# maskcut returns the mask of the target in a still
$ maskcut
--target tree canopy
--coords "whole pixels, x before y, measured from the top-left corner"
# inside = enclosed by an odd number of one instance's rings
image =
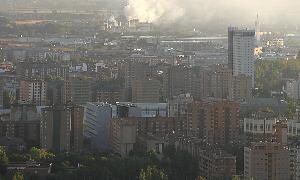
[[[139,175],[139,180],[167,180],[168,178],[166,174],[161,170],[160,170],[155,166],[149,166],[145,169],[142,169]]]
[[[18,172],[16,172],[13,177],[12,180],[24,180],[24,177],[22,173]]]
[[[269,61],[265,60],[263,61],[257,61],[256,64],[256,72],[255,76],[256,82],[256,87],[261,90],[261,96],[268,97],[270,96],[272,90],[273,91],[280,91],[285,84],[284,84],[286,79],[295,78],[299,75],[300,71],[300,60],[285,60]]]

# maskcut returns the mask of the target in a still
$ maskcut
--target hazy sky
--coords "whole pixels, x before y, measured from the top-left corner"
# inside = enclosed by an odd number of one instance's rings
[[[283,22],[300,24],[300,0],[129,0],[129,4],[125,11],[126,11],[127,15],[133,18],[138,18],[143,21],[158,23],[167,22],[186,21],[201,24],[206,24],[212,22],[216,22],[219,20],[225,21],[229,24],[247,25],[252,24],[255,19],[257,13],[259,13],[262,22],[270,24],[274,24]]]

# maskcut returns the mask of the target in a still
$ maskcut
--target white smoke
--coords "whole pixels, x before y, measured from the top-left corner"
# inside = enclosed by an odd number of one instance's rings
[[[135,18],[145,22],[162,23],[166,22],[170,23],[179,21],[194,22],[202,24],[206,24],[211,22],[222,21],[233,25],[242,23],[246,25],[251,23],[252,25],[257,13],[259,13],[263,20],[271,23],[277,21],[293,21],[300,20],[300,16],[297,12],[298,7],[300,7],[300,0],[227,0],[129,0],[128,5],[126,8],[126,13],[129,18]]]
[[[181,17],[185,14],[185,10],[184,8],[179,6],[180,5],[173,0],[129,0],[128,6],[127,6],[125,10],[127,15],[129,19],[138,19],[143,22],[154,22],[154,23],[162,19],[166,20],[167,21],[172,21],[176,20]]]
[[[113,26],[118,26],[118,23],[114,16],[110,16],[108,19],[108,21],[109,23],[115,25]]]

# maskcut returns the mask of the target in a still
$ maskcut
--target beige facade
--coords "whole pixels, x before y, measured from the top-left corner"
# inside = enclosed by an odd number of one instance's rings
[[[40,106],[46,105],[46,98],[47,91],[46,87],[47,85],[45,81],[37,80],[21,80],[20,85],[20,95],[19,102],[22,103],[29,104],[27,103],[32,104]]]
[[[133,146],[136,142],[137,137],[149,135],[159,137],[164,137],[169,134],[174,133],[181,135],[186,132],[187,127],[186,120],[181,118],[166,118],[162,117],[144,118],[140,118],[136,117],[134,118],[115,118],[110,121],[109,141],[110,147],[113,151],[113,152],[117,153],[121,155],[127,155],[132,149],[133,151]]]
[[[199,167],[201,175],[207,179],[207,180],[224,179],[228,179],[232,177],[236,174],[236,157],[223,151],[214,152],[206,151],[202,150],[204,151],[200,153],[199,158]]]
[[[249,76],[248,76],[241,74],[242,75],[233,76],[232,79],[232,89],[230,92],[230,98],[234,100],[240,101],[244,101],[250,98],[251,98],[252,80],[253,79]]]
[[[258,143],[253,143],[248,147],[244,147],[244,174],[245,178],[253,178],[261,180],[288,180],[289,178],[290,163],[289,158],[289,150],[280,144],[272,142],[260,142]]]
[[[125,156],[129,154],[129,152],[133,150],[134,145],[136,142],[136,125],[135,121],[127,120],[125,120],[113,119],[110,124],[110,136],[109,134],[110,141],[110,146],[113,152],[120,154],[121,156]]]
[[[221,98],[228,99],[231,89],[232,75],[232,71],[225,65],[214,65],[212,66],[211,67],[210,73],[207,77],[210,79],[208,80],[207,81],[210,88],[210,89],[207,95],[208,96],[216,98]]]
[[[239,135],[240,122],[239,115],[240,107],[239,103],[227,100],[220,100],[213,99],[209,100],[205,100],[200,102],[194,102],[188,105],[187,119],[190,127],[192,131],[198,132],[200,137],[202,137],[207,140],[208,143],[213,144],[223,144],[231,142],[237,142]]]
[[[70,134],[71,141],[71,150],[74,151],[81,151],[81,150],[83,146],[83,125],[84,111],[84,107],[80,106],[75,106],[71,107],[71,136]]]

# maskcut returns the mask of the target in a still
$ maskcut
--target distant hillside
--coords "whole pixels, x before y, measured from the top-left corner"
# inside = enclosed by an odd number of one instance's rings
[[[3,11],[15,9],[37,8],[50,9],[62,9],[83,10],[90,10],[107,9],[118,10],[123,9],[126,4],[127,0],[13,0],[15,1],[7,0],[0,0],[0,11]]]

